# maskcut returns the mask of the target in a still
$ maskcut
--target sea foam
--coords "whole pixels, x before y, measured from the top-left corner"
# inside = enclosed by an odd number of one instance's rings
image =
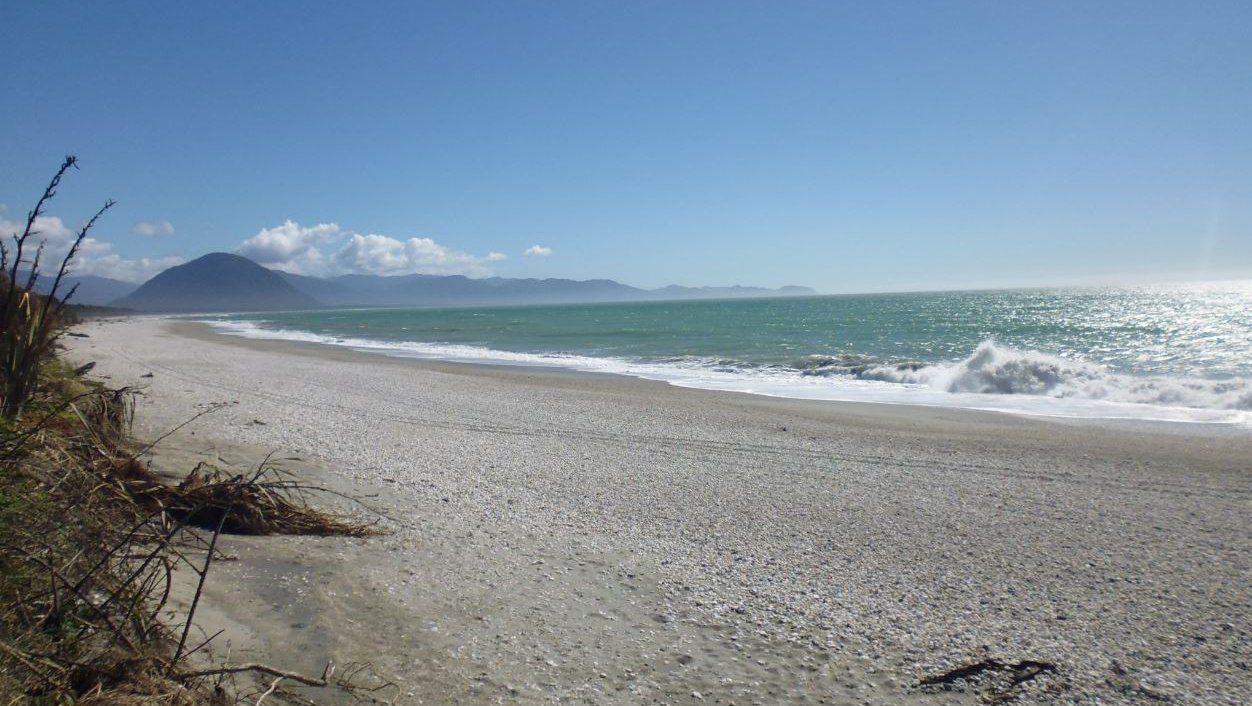
[[[987,339],[970,356],[953,363],[927,365],[915,362],[888,364],[861,355],[811,356],[790,366],[739,365],[732,361],[691,358],[658,362],[554,353],[530,353],[498,350],[468,345],[379,340],[325,335],[299,330],[269,328],[250,321],[208,320],[221,332],[245,337],[279,339],[326,344],[392,356],[486,364],[554,367],[581,371],[626,375],[668,382],[678,386],[801,399],[943,406],[1044,416],[1221,423],[1252,427],[1252,388],[1245,379],[1211,380],[1194,378],[1150,377],[1121,374],[1093,363],[1007,347]]]
[[[1096,364],[1054,356],[1034,351],[1020,351],[988,341],[983,342],[970,356],[954,364],[919,367],[878,365],[865,369],[856,375],[862,379],[907,384],[920,384],[943,392],[1010,395],[1030,395],[1206,409],[1252,410],[1252,391],[1246,379],[1210,380],[1184,378],[1135,376],[1116,373]]]

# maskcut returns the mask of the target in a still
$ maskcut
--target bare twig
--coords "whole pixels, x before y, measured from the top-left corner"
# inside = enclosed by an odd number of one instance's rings
[[[47,683],[53,685],[57,683],[43,668],[64,672],[65,668],[53,661],[26,653],[0,640],[0,650],[14,659],[20,662]]]
[[[54,312],[58,312],[73,295],[77,288],[76,284],[66,296],[59,300],[55,298],[63,278],[68,272],[71,263],[81,245],[87,237],[91,229],[102,215],[117,203],[110,198],[88,221],[78,233],[69,251],[63,259],[53,284],[48,294],[50,301],[56,302]]]
[[[195,593],[186,618],[186,622],[176,650],[170,664],[170,671],[179,662],[193,623],[193,619],[198,606],[213,558],[216,544],[229,513],[229,505],[227,511],[223,514],[221,520],[212,537],[203,568],[198,572],[199,576]]]
[[[77,164],[77,158],[72,155],[67,155],[60,167],[45,189],[34,208],[29,212],[23,233],[19,236],[14,233],[12,237],[15,242],[15,250],[9,274],[11,286],[8,293],[10,299],[15,296],[17,277],[22,257],[22,252],[27,239],[38,232],[35,229],[35,223],[39,217],[43,215],[43,209],[47,202],[55,196],[58,187],[65,173]],[[6,303],[6,309],[12,304],[11,300]]]
[[[264,699],[273,693],[277,688],[279,684],[285,677],[279,676],[274,679],[267,690],[258,697],[254,706],[260,706]]]
[[[219,403],[215,403],[198,412],[190,418],[161,435],[145,446],[132,456],[132,460],[140,458],[146,454],[159,443],[193,422],[206,415],[212,413],[229,406],[234,403],[224,402]]]
[[[253,672],[295,681],[309,686],[324,687],[328,685],[330,677],[334,675],[334,667],[333,662],[328,662],[320,678],[314,678],[295,672],[281,670],[261,663],[250,663],[232,666],[226,665],[211,669],[174,673],[175,678],[185,680],[207,676]]]
[[[225,632],[224,628],[219,630],[204,640],[195,647],[187,650],[185,656],[189,656],[195,654],[203,649],[219,636]]]

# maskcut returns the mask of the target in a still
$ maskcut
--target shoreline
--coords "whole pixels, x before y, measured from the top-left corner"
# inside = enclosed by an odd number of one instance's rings
[[[420,682],[404,703],[581,700],[593,702],[826,701],[857,703],[974,703],[976,693],[917,690],[917,679],[981,657],[1055,662],[1060,675],[1022,686],[1025,702],[1126,700],[1157,692],[1193,703],[1235,703],[1252,685],[1236,656],[1252,648],[1245,626],[1252,618],[1246,509],[1252,498],[1252,441],[1239,435],[1115,428],[957,409],[804,401],[684,388],[635,378],[392,358],[331,347],[229,337],[183,321],[133,319],[82,325],[89,338],[68,340],[75,361],[97,360],[112,384],[148,383],[135,418],[139,434],[152,436],[215,401],[236,403],[193,424],[185,436],[301,455],[337,485],[375,498],[396,521],[395,534],[377,541],[268,539],[257,562],[306,579],[300,618],[271,640],[299,660],[301,642],[318,633],[338,655],[380,656],[383,669]]]
[[[771,400],[820,413],[822,409],[846,417],[864,416],[890,419],[901,415],[945,418],[949,414],[970,415],[969,422],[984,414],[994,418],[1007,417],[1066,426],[1091,427],[1120,431],[1224,437],[1229,436],[1252,436],[1252,426],[1242,422],[1122,417],[1086,417],[1000,409],[889,401],[800,398],[759,392],[711,389],[620,372],[578,370],[556,365],[509,364],[496,362],[459,361],[392,355],[379,351],[362,350],[319,342],[271,338],[253,338],[220,332],[211,324],[202,320],[174,318],[169,320],[177,334],[205,341],[239,345],[257,350],[296,353],[346,361],[390,361],[397,364],[422,366],[457,374],[474,375],[476,370],[490,371],[503,378],[519,375],[549,376],[549,380],[556,381],[563,377],[629,381],[643,385],[658,385],[716,399],[721,396],[740,399]]]
[[[205,324],[214,334],[254,341],[267,340],[342,349],[379,356],[427,362],[558,371],[597,375],[612,375],[664,383],[681,388],[830,404],[865,404],[948,409],[1003,414],[1044,419],[1124,426],[1160,427],[1167,425],[1214,427],[1230,433],[1252,434],[1252,416],[1237,408],[1209,408],[1120,402],[1103,399],[1014,393],[1010,394],[941,392],[923,386],[884,382],[867,382],[871,386],[852,392],[841,385],[833,388],[793,386],[794,381],[781,385],[767,379],[712,378],[688,377],[691,373],[643,362],[638,369],[626,361],[614,358],[555,357],[565,363],[546,362],[546,356],[470,347],[489,356],[481,358],[406,351],[404,342],[389,342],[361,339],[356,346],[349,341],[309,340],[300,336],[254,335],[220,329],[217,322],[203,319],[184,319],[188,323]],[[508,358],[517,354],[523,357],[515,361]]]

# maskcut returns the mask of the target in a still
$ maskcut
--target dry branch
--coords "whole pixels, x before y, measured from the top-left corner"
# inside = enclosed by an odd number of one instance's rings
[[[236,674],[248,672],[262,674],[283,679],[288,679],[309,686],[321,687],[328,686],[335,670],[333,662],[328,662],[321,676],[317,678],[309,677],[296,672],[281,670],[261,663],[250,663],[232,666],[226,665],[217,668],[193,671],[178,672],[174,676],[181,680],[187,680],[210,676]]]

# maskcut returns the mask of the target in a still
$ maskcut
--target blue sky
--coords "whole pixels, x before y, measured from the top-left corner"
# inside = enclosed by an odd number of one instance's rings
[[[165,265],[215,250],[242,252],[271,265],[313,273],[427,271],[509,276],[606,277],[638,285],[806,284],[828,292],[1112,282],[1200,277],[1252,277],[1252,2],[632,2],[259,3],[7,2],[0,11],[0,202],[5,223],[20,221],[64,153],[78,154],[82,167],[63,187],[45,227],[57,244],[107,197],[117,199],[80,268],[138,280]]]

